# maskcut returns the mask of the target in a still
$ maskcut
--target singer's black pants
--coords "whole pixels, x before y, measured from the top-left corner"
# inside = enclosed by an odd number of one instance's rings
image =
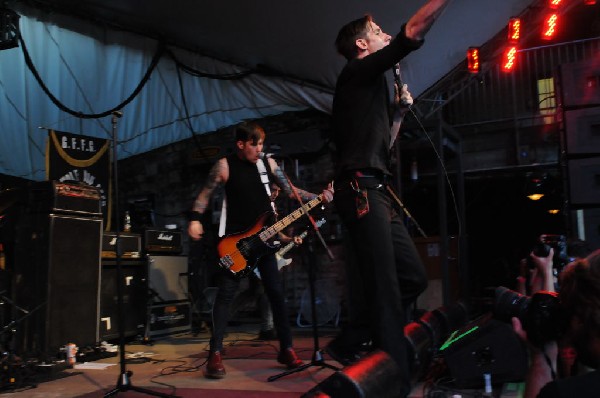
[[[356,261],[346,262],[346,268],[348,281],[350,322],[333,341],[339,348],[354,347],[371,340],[375,348],[379,348],[388,353],[399,364],[403,377],[401,382],[406,393],[410,392],[410,377],[407,348],[403,333],[407,319],[405,310],[427,287],[427,279],[424,267],[413,242],[399,214],[395,211],[385,185],[387,181],[374,177],[353,177],[336,179],[334,203],[349,234],[350,245],[354,250]],[[357,214],[357,194],[354,188],[367,190],[369,211],[360,218]]]

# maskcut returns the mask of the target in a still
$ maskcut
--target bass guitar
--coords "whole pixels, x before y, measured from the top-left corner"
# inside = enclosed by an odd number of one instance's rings
[[[308,202],[302,207],[296,210],[269,227],[264,228],[264,224],[270,213],[263,214],[253,226],[244,232],[229,235],[223,238],[217,245],[217,250],[220,257],[218,264],[223,268],[240,277],[244,276],[251,272],[256,266],[259,259],[266,255],[274,253],[280,248],[280,245],[270,244],[268,241],[289,225],[301,217],[305,212],[310,210],[322,202],[322,195],[320,195]]]

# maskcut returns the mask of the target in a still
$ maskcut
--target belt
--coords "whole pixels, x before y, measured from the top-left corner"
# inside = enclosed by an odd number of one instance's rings
[[[342,173],[336,180],[336,190],[351,182],[356,181],[360,187],[367,188],[382,188],[391,182],[391,176],[385,174],[379,170],[373,169],[358,169]]]

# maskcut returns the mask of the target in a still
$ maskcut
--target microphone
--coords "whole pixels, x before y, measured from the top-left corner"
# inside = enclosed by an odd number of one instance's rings
[[[401,77],[400,64],[401,63],[396,63],[392,69],[396,85],[397,85],[398,95],[400,96],[401,91],[404,84]],[[409,108],[410,108],[412,104],[412,100],[409,102],[405,100],[400,99],[400,104]]]
[[[276,158],[274,157],[278,156],[273,153],[268,153],[260,152],[259,154],[259,158],[263,160],[271,158]]]
[[[396,63],[392,69],[395,80],[399,87],[400,88],[402,87],[403,83],[401,79],[400,72],[400,63]]]

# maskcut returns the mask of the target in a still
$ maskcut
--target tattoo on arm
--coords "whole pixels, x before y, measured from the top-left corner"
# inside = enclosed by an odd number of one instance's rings
[[[222,173],[222,166],[220,162],[217,162],[211,169],[208,176],[206,183],[194,202],[192,210],[203,214],[208,206],[210,198],[213,192],[216,188],[222,184],[221,171]]]
[[[277,167],[275,169],[273,174],[276,180],[276,182],[286,194],[288,196],[289,196],[293,195],[292,190],[292,189],[286,176],[281,168]]]
[[[281,168],[277,167],[274,171],[274,175],[277,183],[286,194],[289,197],[293,197],[292,188],[286,176]],[[295,187],[296,191],[302,200],[302,201],[306,201],[311,200],[317,196],[317,195],[306,191],[299,188]]]
[[[299,188],[296,188],[296,190],[303,202],[309,201],[315,198],[317,195],[313,193],[303,190]]]

